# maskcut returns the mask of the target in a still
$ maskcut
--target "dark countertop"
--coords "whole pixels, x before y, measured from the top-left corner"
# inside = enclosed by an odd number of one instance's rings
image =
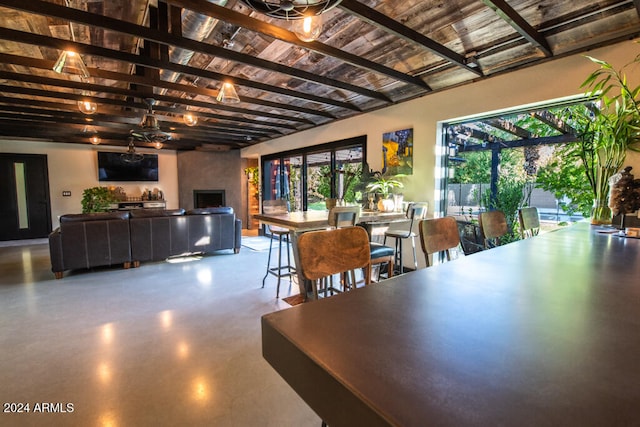
[[[640,421],[640,241],[597,232],[586,223],[469,256],[449,263],[411,273],[344,294],[263,316],[263,356],[300,395],[332,427],[344,425],[390,425],[413,426],[436,425],[631,425]]]

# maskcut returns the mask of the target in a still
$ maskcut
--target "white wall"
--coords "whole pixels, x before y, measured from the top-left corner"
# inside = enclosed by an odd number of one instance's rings
[[[135,150],[144,153],[158,154],[159,170],[159,182],[111,182],[107,183],[98,181],[97,158],[96,151],[126,151],[125,147],[115,147],[74,144],[64,144],[28,141],[16,141],[0,140],[0,152],[4,153],[27,154],[43,154],[47,155],[49,175],[49,187],[51,199],[52,226],[54,230],[58,225],[58,216],[69,213],[80,213],[82,210],[81,203],[83,189],[98,186],[121,186],[129,196],[140,196],[144,190],[157,188],[162,191],[167,202],[167,208],[178,208],[178,188],[177,155],[174,150],[150,150],[142,148]],[[62,191],[71,190],[71,197],[62,197]]]
[[[406,200],[427,201],[433,206],[435,185],[434,169],[438,122],[576,95],[580,93],[580,84],[597,67],[582,55],[575,55],[447,90],[430,94],[421,98],[323,126],[248,147],[242,150],[242,157],[252,158],[305,146],[310,146],[362,135],[368,135],[367,161],[372,169],[379,170],[382,162],[382,133],[413,127],[414,131],[414,175],[408,179],[404,192]],[[590,56],[611,62],[617,69],[628,63],[640,52],[640,47],[632,41],[626,41],[616,45],[589,52]],[[627,164],[634,166],[633,172],[640,178],[640,155],[634,153],[628,156]],[[639,76],[637,67],[633,76]]]

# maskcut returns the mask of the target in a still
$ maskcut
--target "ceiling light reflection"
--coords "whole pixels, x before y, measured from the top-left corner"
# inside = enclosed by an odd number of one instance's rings
[[[159,314],[160,316],[161,324],[164,329],[170,329],[172,325],[173,318],[173,314],[171,310],[167,310],[165,311],[164,311]]]

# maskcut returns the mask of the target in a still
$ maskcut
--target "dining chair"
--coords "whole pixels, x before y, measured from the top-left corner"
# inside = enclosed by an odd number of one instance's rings
[[[289,229],[272,225],[266,225],[267,232],[270,236],[270,243],[267,264],[267,270],[262,282],[262,288],[264,288],[266,279],[269,275],[274,275],[277,279],[276,299],[279,297],[279,292],[281,279],[287,277],[291,280],[296,271],[295,267],[291,264],[291,258],[289,248]],[[263,214],[284,214],[288,213],[288,204],[286,200],[282,199],[274,200],[263,200]],[[278,239],[278,259],[277,266],[271,266],[271,259],[274,239]],[[286,265],[282,265],[282,253],[283,239],[285,244],[287,261]]]
[[[425,256],[426,265],[428,268],[432,264],[429,259],[430,254],[432,257],[443,251],[446,255],[447,261],[451,261],[451,250],[459,247],[460,243],[460,238],[457,223],[454,217],[448,217],[420,220],[419,231],[422,250]]]
[[[365,285],[370,284],[370,272],[371,266],[368,234],[363,227],[348,227],[341,228],[304,232],[297,239],[299,267],[300,273],[304,279],[309,280],[312,284],[313,296],[317,299],[320,293],[328,294],[329,292],[340,291],[330,287],[328,278],[336,274],[345,274],[353,285],[356,281],[355,274],[357,270],[364,269],[364,279]],[[345,286],[345,290],[356,286],[351,287]]]
[[[539,234],[540,227],[539,216],[538,211],[536,207],[525,207],[518,210],[518,216],[520,228],[521,237],[524,239],[533,237]]]
[[[339,207],[333,207],[329,210],[328,219],[329,226],[333,228],[339,228],[351,226],[355,226],[358,222],[359,217],[360,213],[360,206],[341,206]]]
[[[387,279],[393,276],[395,250],[391,247],[375,242],[370,242],[371,266],[378,266],[377,271],[377,281],[380,281],[380,274],[383,264],[387,264]],[[343,206],[341,207],[335,207],[330,209],[328,217],[329,226],[336,228],[355,226],[358,222],[360,211],[360,206]]]
[[[415,222],[418,222],[425,218],[427,212],[428,204],[421,202],[413,202],[408,204],[406,214],[408,220],[408,224],[405,228],[399,229],[390,229],[385,232],[383,243],[386,245],[387,236],[388,237],[395,239],[395,259],[394,261],[401,275],[404,271],[402,248],[402,241],[405,239],[411,239],[414,264],[414,269],[417,269],[417,260],[415,244],[415,240],[416,234],[413,230],[413,226]]]
[[[500,210],[495,210],[493,211],[483,212],[479,214],[479,223],[485,244],[485,248],[492,248],[500,245],[500,239],[508,233],[508,226],[504,212]]]

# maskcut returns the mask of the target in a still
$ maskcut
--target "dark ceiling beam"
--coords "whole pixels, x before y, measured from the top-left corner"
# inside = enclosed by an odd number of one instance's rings
[[[158,69],[164,69],[201,78],[219,81],[227,81],[231,83],[256,89],[329,105],[354,111],[361,112],[360,108],[352,104],[315,95],[261,83],[248,79],[229,76],[208,70],[204,70],[193,67],[147,58],[142,56],[114,50],[31,33],[15,30],[0,27],[0,39],[29,44],[61,50],[73,50],[79,54],[97,56],[105,58]]]
[[[514,124],[504,119],[490,119],[486,120],[481,121],[491,127],[507,132],[520,138],[530,139],[533,135],[525,129]]]
[[[126,108],[135,108],[141,110],[146,111],[147,107],[141,103],[134,103],[113,99],[78,95],[71,93],[54,92],[29,88],[6,85],[0,85],[0,92],[22,94],[48,98],[72,100],[77,102],[84,99],[88,99],[94,102],[99,102],[104,104],[118,106]],[[225,120],[275,128],[283,128],[295,131],[299,129],[295,126],[281,123],[271,122],[267,123],[263,121],[250,119],[244,117],[232,116],[227,116],[218,114],[206,113],[204,116],[220,120]],[[153,108],[155,112],[163,111],[171,113],[171,109],[167,107],[157,106]]]
[[[114,110],[114,114],[103,113],[99,112],[89,117],[80,113],[74,104],[65,104],[6,97],[0,97],[0,111],[66,118],[80,119],[85,124],[97,127],[109,127],[116,123],[125,123],[130,130],[132,125],[138,125],[140,121],[140,116],[131,113],[126,116],[120,111]],[[187,132],[194,135],[202,134],[203,138],[209,132],[231,135],[236,135],[244,138],[248,136],[252,138],[259,138],[273,136],[273,133],[254,129],[242,128],[231,128],[219,125],[214,122],[201,120],[195,128],[184,125],[181,118],[175,117],[173,121],[164,120],[171,130],[175,129],[181,132]],[[92,122],[86,122],[87,117]]]
[[[525,139],[510,141],[504,141],[499,143],[501,149],[515,148],[544,145],[561,144],[574,142],[578,141],[576,135],[567,134],[565,135],[560,135],[556,136]],[[492,150],[492,143],[484,145],[482,144],[472,144],[460,148],[460,152],[468,152],[487,151]]]
[[[194,112],[201,119],[211,118],[211,121],[203,120],[199,123],[198,128],[211,128],[221,130],[232,133],[239,133],[252,135],[257,137],[262,136],[264,137],[284,134],[276,129],[271,129],[251,128],[245,125],[239,125],[227,124],[217,121],[220,115],[212,115],[202,112]],[[0,104],[12,106],[28,106],[44,110],[59,110],[79,114],[77,104],[61,103],[44,101],[33,99],[28,99],[13,97],[0,96]],[[113,109],[113,114],[109,115],[117,122],[119,121],[138,124],[140,120],[141,115],[135,112],[118,109]],[[98,115],[102,114],[105,108],[101,108],[97,114]],[[180,115],[181,112],[174,112]],[[80,117],[88,117],[84,115]]]
[[[443,45],[414,30],[355,0],[343,0],[336,6],[356,16],[360,19],[385,31],[393,34],[411,43],[420,45],[422,47],[464,69],[479,76],[483,75],[481,70],[468,64],[466,58]]]
[[[547,111],[541,111],[537,112],[531,113],[531,117],[532,117],[550,126],[555,129],[564,134],[576,134],[576,130],[574,129],[558,117]]]
[[[124,97],[131,96],[131,90],[112,86],[106,86],[69,80],[59,79],[9,72],[0,70],[0,79],[13,80],[17,82],[22,82],[53,86],[114,95],[119,95]],[[305,118],[277,114],[265,112],[257,112],[252,110],[194,100],[189,100],[186,104],[202,108],[227,111],[248,115],[257,115],[287,122],[293,122],[304,123],[313,125],[313,122]],[[157,101],[165,102],[171,104],[181,104],[184,99],[164,95],[154,94],[149,94]]]
[[[493,10],[499,16],[516,30],[521,35],[528,41],[544,53],[545,56],[550,57],[554,55],[546,39],[514,10],[505,0],[481,0],[485,5]]]
[[[316,74],[301,70],[221,47],[181,37],[154,29],[115,19],[39,0],[0,0],[0,6],[4,6],[41,15],[62,19],[89,26],[96,26],[106,29],[142,38],[149,42],[186,49],[208,55],[283,74],[302,80],[348,91],[389,103],[394,102],[382,93]]]
[[[283,28],[248,16],[213,3],[196,0],[165,0],[168,2],[204,15],[212,17],[226,22],[294,45],[320,54],[333,57],[359,68],[385,75],[399,81],[417,86],[429,91],[431,89],[422,79],[406,74],[372,61],[317,41],[309,42],[302,42],[294,33]]]

